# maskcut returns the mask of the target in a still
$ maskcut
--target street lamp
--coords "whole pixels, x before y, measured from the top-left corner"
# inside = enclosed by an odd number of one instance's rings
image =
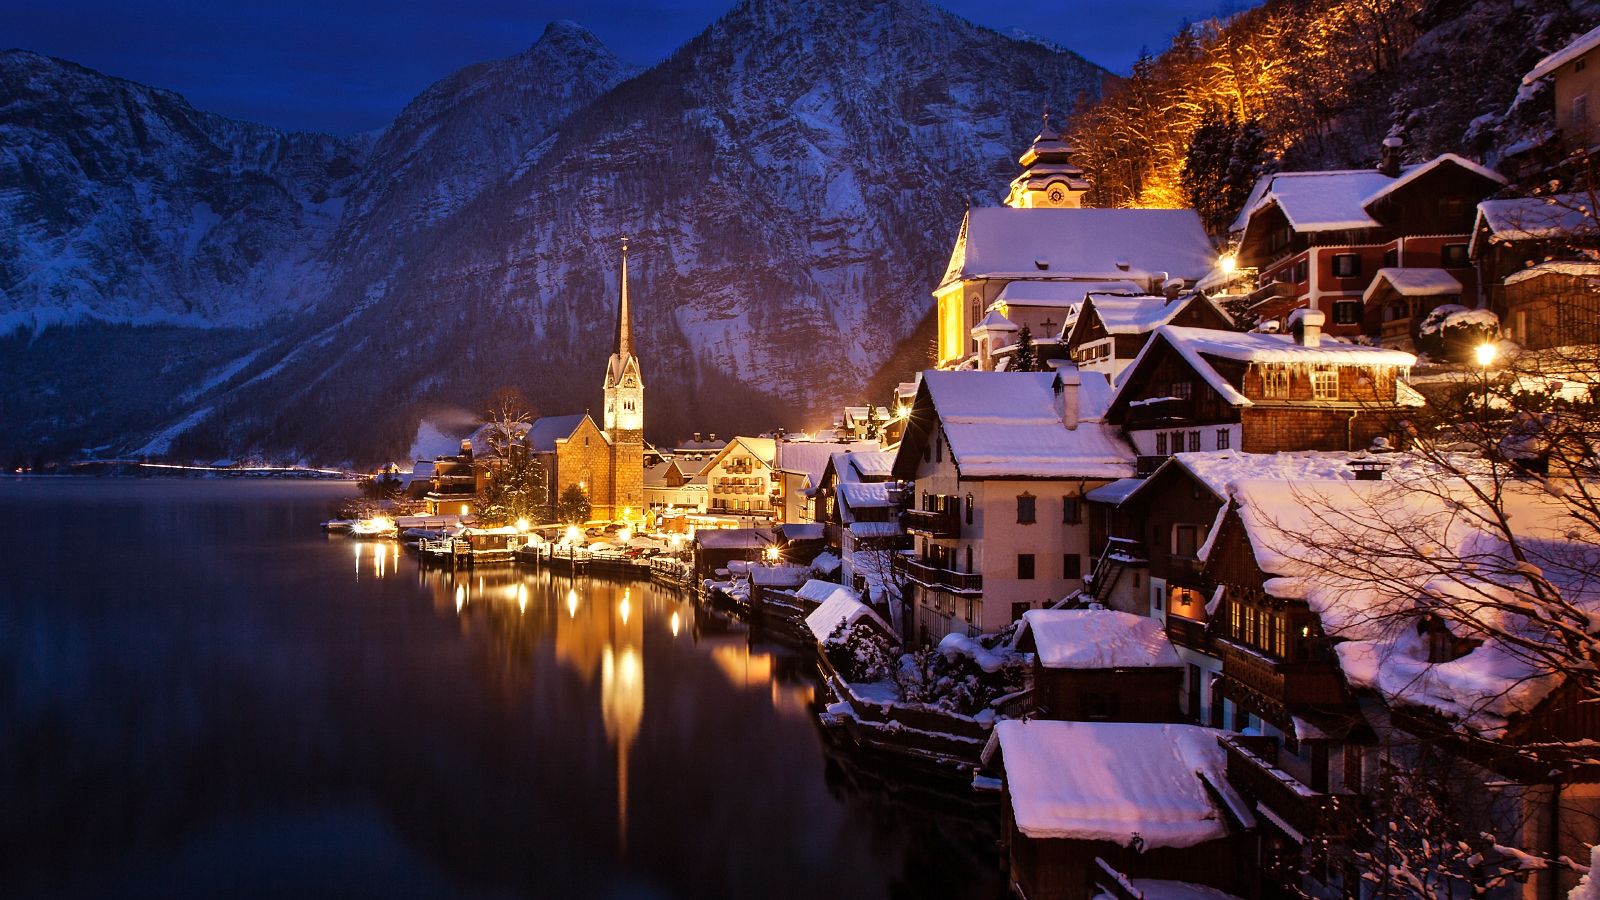
[[[1487,369],[1494,361],[1497,355],[1497,349],[1493,343],[1484,343],[1479,345],[1475,349],[1475,358],[1478,366],[1483,369]]]

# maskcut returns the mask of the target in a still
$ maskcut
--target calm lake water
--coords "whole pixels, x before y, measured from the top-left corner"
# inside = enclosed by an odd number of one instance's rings
[[[65,479],[0,480],[0,507],[9,523],[0,582],[0,895],[66,897],[470,896],[495,897],[999,897],[993,825],[898,785],[878,784],[829,751],[812,715],[813,678],[802,655],[751,639],[744,628],[653,586],[500,567],[462,576],[426,569],[391,545],[324,537],[317,524],[351,487],[329,483]]]

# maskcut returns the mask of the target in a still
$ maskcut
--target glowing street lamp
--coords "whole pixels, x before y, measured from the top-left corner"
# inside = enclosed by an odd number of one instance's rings
[[[525,533],[529,530],[531,526],[529,522],[526,518],[520,518],[516,521],[515,526],[516,530],[520,533]]]
[[[1497,349],[1493,343],[1484,343],[1479,345],[1475,349],[1475,358],[1478,366],[1482,368],[1487,368],[1493,363],[1497,355]]]
[[[1218,261],[1218,265],[1222,272],[1227,275],[1231,275],[1237,270],[1238,264],[1236,254],[1229,253],[1219,257]]]
[[[779,549],[775,546],[770,546],[765,549],[764,553],[766,561],[771,564],[776,564],[779,559],[780,555]]]

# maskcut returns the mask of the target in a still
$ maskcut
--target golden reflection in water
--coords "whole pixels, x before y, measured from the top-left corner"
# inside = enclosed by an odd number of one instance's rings
[[[681,628],[681,621],[680,614],[677,610],[673,610],[670,616],[669,623],[669,628],[672,635],[675,639],[679,635]]]
[[[526,584],[519,583],[516,587],[515,593],[519,609],[519,615],[525,615],[527,606],[528,596],[527,588]]]
[[[631,589],[625,589],[623,597],[620,602],[618,608],[619,614],[623,625],[627,625],[631,612]]]
[[[601,659],[601,712],[607,739],[614,745],[616,753],[617,808],[619,849],[626,851],[628,802],[629,753],[639,733],[643,717],[644,697],[642,660],[636,647],[624,646],[619,652],[607,645]]]
[[[567,609],[569,613],[569,619],[575,618],[578,604],[578,597],[575,589],[570,589],[567,594],[566,599]]]
[[[465,585],[457,585],[455,591],[455,608],[458,615],[462,612],[466,602],[466,589]]]

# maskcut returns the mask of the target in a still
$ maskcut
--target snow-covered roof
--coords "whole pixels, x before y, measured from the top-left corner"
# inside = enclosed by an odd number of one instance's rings
[[[849,524],[849,530],[853,537],[860,538],[879,538],[900,536],[904,532],[900,524],[894,521],[882,521],[876,522],[854,521]]]
[[[960,279],[980,277],[1015,277],[1039,279],[1148,280],[1162,272],[1191,281],[1208,272],[1216,256],[1198,215],[1193,209],[1017,209],[1006,207],[969,209],[941,286]]]
[[[1008,318],[995,309],[991,309],[979,323],[971,330],[975,334],[981,330],[986,331],[1018,331],[1018,326]]]
[[[1168,301],[1165,297],[1150,295],[1124,297],[1096,294],[1088,298],[1087,303],[1094,309],[1106,331],[1111,334],[1138,334],[1148,332],[1171,321],[1186,306],[1184,301]]]
[[[1586,193],[1566,193],[1546,196],[1487,200],[1478,203],[1472,252],[1477,252],[1476,243],[1479,232],[1486,229],[1490,240],[1497,241],[1540,240],[1593,234],[1596,229],[1596,214]]]
[[[1560,49],[1542,58],[1522,79],[1522,84],[1531,85],[1554,72],[1562,66],[1577,59],[1600,45],[1600,27],[1596,27]]]
[[[1379,223],[1369,215],[1364,206],[1365,200],[1395,180],[1374,169],[1274,173],[1261,177],[1233,225],[1234,230],[1244,229],[1253,214],[1275,202],[1296,231],[1345,230],[1378,227]]]
[[[1236,896],[1208,886],[1187,882],[1159,879],[1132,878],[1126,880],[1138,897],[1148,900],[1240,900]],[[1111,895],[1102,893],[1092,900],[1117,900]]]
[[[1030,838],[1107,841],[1129,848],[1138,837],[1146,849],[1188,847],[1228,836],[1230,827],[1207,787],[1225,796],[1233,810],[1246,808],[1225,778],[1226,757],[1216,738],[1223,732],[1198,726],[1167,724],[1053,721],[1036,719],[999,721],[993,733],[1000,749],[1015,825]]]
[[[879,446],[876,441],[864,441],[847,443],[803,442],[785,441],[776,444],[775,467],[782,471],[806,477],[808,494],[817,487],[829,460],[833,454],[853,450],[876,450]]]
[[[924,382],[962,477],[1055,477],[1122,478],[1132,474],[1133,453],[1114,429],[1101,422],[1110,393],[1109,384],[1102,373],[1073,371],[1069,373],[925,372]],[[1079,424],[1071,430],[1065,426],[1062,398],[1055,389],[1057,378],[1077,377]]]
[[[1023,628],[1032,635],[1040,664],[1051,669],[1082,669],[1178,667],[1181,662],[1161,623],[1152,618],[1110,609],[1035,609],[1023,613]]]
[[[995,303],[1027,307],[1069,307],[1081,304],[1089,294],[1123,295],[1137,295],[1143,293],[1143,288],[1131,281],[1124,280],[1104,281],[1019,280],[1008,283],[996,298]]]
[[[1296,231],[1307,232],[1372,228],[1381,225],[1368,211],[1373,203],[1445,164],[1454,164],[1502,185],[1506,180],[1496,172],[1453,153],[1444,153],[1424,163],[1402,166],[1398,177],[1390,177],[1375,169],[1335,170],[1272,173],[1259,179],[1232,226],[1235,231],[1244,229],[1254,213],[1276,203]]]
[[[1504,284],[1511,285],[1549,275],[1580,276],[1600,276],[1600,261],[1588,260],[1556,260],[1537,264],[1512,274],[1504,279]]]
[[[1533,483],[1502,482],[1500,504],[1518,540],[1522,561],[1515,559],[1495,523],[1495,514],[1459,476],[1441,475],[1404,488],[1388,475],[1380,481],[1329,480],[1317,481],[1252,480],[1233,483],[1232,495],[1257,563],[1270,576],[1263,587],[1273,596],[1305,600],[1332,638],[1344,675],[1354,685],[1375,690],[1391,702],[1430,708],[1491,739],[1502,734],[1508,718],[1532,710],[1560,684],[1565,674],[1549,670],[1498,634],[1510,634],[1533,645],[1554,639],[1548,630],[1512,611],[1534,595],[1531,577],[1539,577],[1585,617],[1600,615],[1600,562],[1593,549],[1566,537],[1576,525],[1564,504]],[[1444,605],[1481,624],[1469,636],[1484,642],[1450,662],[1430,662],[1427,641],[1412,627],[1426,610]]]
[[[836,593],[842,592],[854,600],[856,594],[849,588],[837,583],[813,578],[806,581],[795,593],[798,598],[818,603],[824,602]]]
[[[1142,478],[1123,478],[1092,489],[1085,493],[1085,498],[1094,502],[1106,503],[1114,505],[1119,504],[1146,481]]]
[[[863,479],[874,478],[887,478],[891,474],[895,454],[890,451],[875,450],[853,451],[848,453],[846,457],[847,468]]]
[[[791,522],[778,525],[776,530],[785,541],[802,541],[819,540],[825,538],[825,523],[803,522]]]
[[[557,416],[543,416],[535,420],[528,432],[527,441],[534,451],[552,452],[556,449],[555,441],[569,437],[586,416],[582,414]]]
[[[807,627],[818,641],[826,640],[841,624],[848,626],[865,619],[875,623],[886,633],[893,632],[877,613],[859,601],[853,591],[835,584],[836,591],[831,592],[825,600],[805,618]]]
[[[1268,480],[1287,482],[1354,480],[1356,473],[1353,463],[1383,463],[1385,477],[1392,481],[1437,473],[1437,467],[1423,457],[1408,453],[1373,453],[1365,451],[1305,451],[1266,453],[1243,453],[1231,450],[1177,453],[1162,465],[1180,467],[1188,471],[1219,500],[1227,499],[1235,482]],[[1453,458],[1453,464],[1459,467],[1474,465],[1471,458]],[[1153,476],[1140,484],[1154,482]]]
[[[1397,294],[1410,297],[1427,296],[1459,296],[1463,289],[1462,285],[1449,271],[1438,268],[1406,268],[1386,267],[1378,270],[1363,296],[1364,301],[1370,301],[1379,289],[1380,283],[1388,283]]]
[[[840,502],[850,509],[877,508],[893,507],[894,501],[890,496],[890,484],[886,482],[839,482],[836,487],[836,495]]]
[[[809,566],[791,565],[763,565],[761,566],[752,566],[749,571],[750,578],[753,584],[772,587],[798,587],[808,578],[810,571]]]

